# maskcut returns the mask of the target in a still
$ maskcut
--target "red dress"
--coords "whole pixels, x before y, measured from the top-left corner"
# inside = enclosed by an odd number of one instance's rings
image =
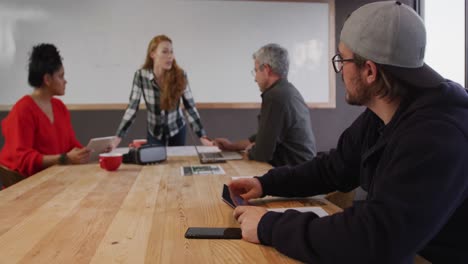
[[[0,164],[27,177],[32,175],[44,169],[42,163],[44,155],[54,155],[68,152],[75,147],[83,147],[76,139],[71,123],[70,115],[66,107],[60,99],[52,98],[51,100],[54,119],[53,123],[34,101],[31,96],[27,95],[19,100],[13,107],[9,114],[2,122],[2,130],[5,140],[4,146],[0,153]]]

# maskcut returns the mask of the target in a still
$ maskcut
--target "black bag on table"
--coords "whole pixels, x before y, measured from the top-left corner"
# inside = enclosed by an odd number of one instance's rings
[[[167,152],[165,146],[153,145],[144,145],[137,148],[130,148],[128,153],[123,155],[123,162],[126,163],[138,164],[142,165],[158,163],[165,161],[167,158]]]

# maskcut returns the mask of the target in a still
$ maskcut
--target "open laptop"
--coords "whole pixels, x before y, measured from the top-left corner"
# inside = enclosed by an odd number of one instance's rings
[[[244,158],[243,157],[240,153],[236,152],[220,151],[222,152],[200,152],[198,148],[198,146],[194,145],[195,149],[200,161],[200,163],[204,164],[213,163],[222,163],[227,161],[228,160],[241,160]],[[195,138],[191,132],[190,130],[187,134],[190,134],[191,138],[195,145],[196,140],[195,139]]]
[[[217,152],[199,152],[198,147],[194,146],[201,163],[203,164],[212,163],[220,163],[225,162],[228,160],[241,160],[244,158],[243,157],[240,153],[236,152],[229,152],[225,151]]]

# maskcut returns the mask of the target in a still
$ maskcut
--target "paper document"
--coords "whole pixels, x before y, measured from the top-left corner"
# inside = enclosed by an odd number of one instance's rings
[[[328,216],[329,214],[322,208],[317,206],[314,206],[310,207],[299,207],[281,208],[267,208],[268,211],[279,212],[281,213],[286,211],[290,209],[299,211],[300,212],[312,212],[316,214],[320,217]]]
[[[181,175],[183,176],[187,176],[205,174],[215,174],[219,175],[224,174],[226,173],[220,165],[194,165],[192,166],[185,166],[181,167]]]

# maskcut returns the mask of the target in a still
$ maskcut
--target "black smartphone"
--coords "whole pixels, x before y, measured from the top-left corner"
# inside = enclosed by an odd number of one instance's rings
[[[242,237],[242,233],[240,228],[226,228],[206,227],[189,227],[186,232],[185,234],[185,238],[192,239],[241,239]]]
[[[223,186],[222,196],[222,200],[227,203],[227,204],[233,208],[234,208],[239,205],[246,205],[247,203],[239,196],[234,196],[235,202],[231,199],[231,197],[229,189],[227,185],[225,183]]]

